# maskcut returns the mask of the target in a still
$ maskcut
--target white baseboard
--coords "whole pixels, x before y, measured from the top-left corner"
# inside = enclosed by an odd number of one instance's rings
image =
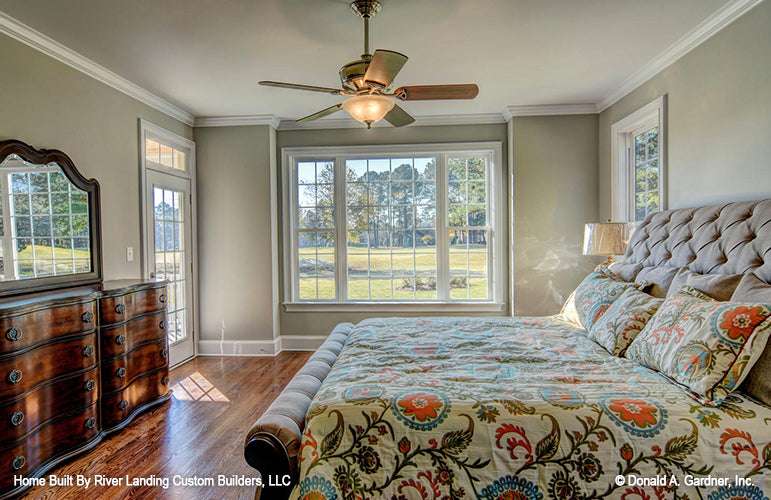
[[[198,343],[198,356],[273,356],[281,351],[281,343],[279,338],[274,341],[253,341],[249,340],[233,341],[228,341],[200,340]]]
[[[233,340],[218,341],[212,340],[202,340],[198,342],[198,356],[274,356],[282,351],[315,351],[326,340],[327,336],[318,336],[281,336],[273,341]]]

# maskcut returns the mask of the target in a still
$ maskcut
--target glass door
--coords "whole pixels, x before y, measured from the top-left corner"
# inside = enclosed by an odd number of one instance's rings
[[[148,169],[146,178],[147,222],[146,229],[147,247],[148,253],[145,268],[150,279],[168,281],[167,322],[167,332],[170,349],[170,365],[174,365],[194,356],[193,328],[192,250],[192,232],[190,180]]]

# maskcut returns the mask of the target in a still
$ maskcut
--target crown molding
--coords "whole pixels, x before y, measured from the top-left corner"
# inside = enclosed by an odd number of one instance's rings
[[[204,117],[196,117],[193,126],[196,127],[217,127],[240,126],[265,125],[272,127],[274,129],[278,129],[281,121],[276,115],[245,115],[243,116],[226,116]]]
[[[502,115],[508,123],[513,117],[532,116],[565,115],[588,114],[595,114],[598,112],[595,103],[578,103],[574,104],[533,105],[508,106],[503,109]]]
[[[0,32],[89,76],[171,117],[189,125],[193,125],[194,119],[192,114],[109,70],[4,13],[0,11]]]
[[[437,116],[415,116],[415,122],[409,126],[470,125],[493,124],[502,124],[506,122],[501,114],[497,113],[486,113],[482,114],[451,115]],[[350,117],[333,119],[326,118],[308,122],[299,123],[293,120],[281,120],[278,130],[301,130],[324,129],[340,129],[363,128],[363,124]],[[386,120],[382,120],[371,125],[373,128],[392,127]]]
[[[764,0],[732,0],[702,22],[677,41],[651,60],[644,66],[627,78],[615,89],[597,103],[598,112],[603,111],[646,82],[740,17]]]

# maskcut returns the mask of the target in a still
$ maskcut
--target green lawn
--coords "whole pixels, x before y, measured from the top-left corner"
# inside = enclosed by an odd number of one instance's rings
[[[390,249],[372,249],[368,257],[366,248],[348,247],[348,297],[352,299],[436,299],[436,291],[430,289],[431,274],[436,273],[436,260],[435,247],[423,247],[418,254],[406,253],[391,253]],[[307,264],[308,269],[301,269],[300,278],[300,298],[309,299],[317,299],[316,290],[318,280],[318,299],[331,299],[335,298],[334,259],[333,249],[321,249],[318,258],[321,276],[317,279],[314,275],[313,260],[316,256],[314,248],[301,248],[299,253],[301,268]],[[450,252],[451,274],[465,276],[468,270],[471,275],[487,275],[487,255],[483,248],[469,253]],[[451,288],[451,299],[487,299],[487,278],[472,278],[467,281],[456,280],[456,286]],[[409,276],[416,272],[418,276],[418,291],[413,292],[413,279],[390,278],[392,268],[394,274]],[[368,268],[370,272],[370,279],[366,279]]]
[[[42,245],[29,245],[21,251],[17,253],[19,275],[23,277],[35,275],[33,267],[34,259],[45,259],[38,261],[38,276],[54,275],[53,269],[55,264],[56,268],[56,274],[63,274],[75,272],[87,272],[90,268],[90,252],[83,250],[74,250],[75,267],[73,271],[73,250],[57,247],[53,247],[53,261],[51,247]]]

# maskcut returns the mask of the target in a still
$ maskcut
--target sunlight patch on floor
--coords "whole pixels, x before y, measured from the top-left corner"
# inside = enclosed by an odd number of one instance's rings
[[[181,401],[194,401],[217,402],[228,403],[231,401],[203,376],[199,372],[195,372],[173,386],[172,389],[174,398]]]

